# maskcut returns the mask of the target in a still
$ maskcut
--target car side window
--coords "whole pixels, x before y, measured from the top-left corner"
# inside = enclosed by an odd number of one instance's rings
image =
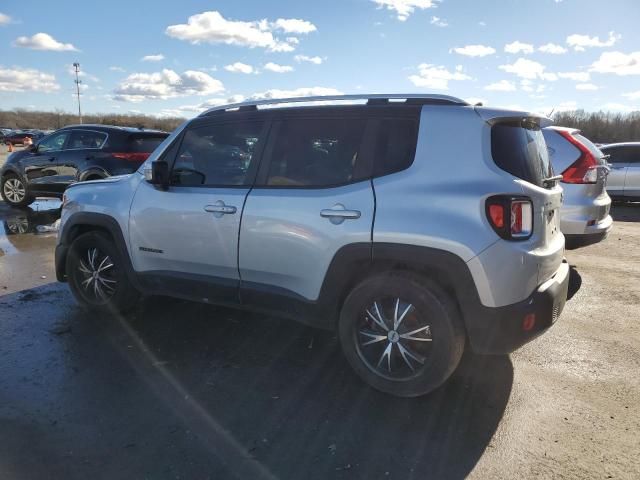
[[[640,165],[640,147],[627,147],[626,162],[630,163],[631,164],[635,164],[634,166]]]
[[[363,118],[347,119],[325,119],[297,118],[282,121],[274,143],[266,182],[268,186],[308,187],[326,187],[346,184],[359,179],[355,176],[367,120]]]
[[[248,174],[256,159],[255,154],[260,143],[264,126],[264,121],[243,122],[208,125],[189,129],[185,133],[171,172],[171,184],[179,186],[235,186],[246,185],[252,181]]]
[[[67,146],[67,149],[98,149],[102,147],[105,142],[107,137],[106,133],[94,131],[78,130],[74,130],[71,135],[70,140]]]
[[[40,153],[44,152],[61,150],[63,148],[67,138],[70,132],[66,131],[55,134],[53,134],[39,142],[37,150]]]
[[[413,162],[415,156],[418,130],[418,121],[411,119],[382,119],[376,134],[375,161],[374,176],[380,176],[401,171],[409,167]]]
[[[628,147],[616,147],[607,149],[603,152],[608,155],[609,155],[608,162],[612,164],[617,164],[626,163],[630,162],[630,153]]]

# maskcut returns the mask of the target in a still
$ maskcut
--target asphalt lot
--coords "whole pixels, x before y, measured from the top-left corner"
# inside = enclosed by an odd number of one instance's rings
[[[88,315],[75,304],[65,284],[56,284],[53,269],[54,233],[38,233],[37,226],[55,222],[59,201],[40,201],[24,212],[0,205],[0,479],[55,478],[298,478],[315,479],[338,478],[572,478],[640,478],[640,205],[614,207],[615,230],[605,243],[566,253],[573,267],[572,288],[575,293],[555,327],[511,356],[467,356],[458,372],[445,386],[428,397],[399,400],[368,388],[358,379],[341,356],[336,336],[281,319],[163,298],[149,298],[128,318]]]

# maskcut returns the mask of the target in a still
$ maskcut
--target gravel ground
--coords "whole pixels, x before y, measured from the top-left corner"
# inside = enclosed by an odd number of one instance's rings
[[[55,234],[35,234],[36,226],[54,222],[59,201],[39,201],[26,213],[0,206],[0,355],[0,477],[9,479],[54,478],[363,478],[483,478],[640,479],[640,205],[614,207],[615,229],[604,243],[566,253],[573,268],[572,288],[577,291],[553,329],[510,356],[483,357],[468,355],[454,377],[434,394],[419,399],[396,399],[369,389],[356,378],[341,356],[335,336],[280,319],[167,299],[149,299],[129,318],[91,316],[76,306],[65,285],[55,283],[52,266]]]

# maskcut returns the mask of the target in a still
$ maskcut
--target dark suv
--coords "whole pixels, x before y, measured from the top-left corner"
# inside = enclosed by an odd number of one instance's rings
[[[128,174],[136,171],[154,149],[168,136],[167,132],[103,125],[76,125],[63,128],[43,138],[35,145],[9,156],[0,170],[0,192],[4,201],[13,206],[26,206],[33,202],[36,196],[61,197],[66,188],[71,184],[79,181],[94,180],[116,175]]]

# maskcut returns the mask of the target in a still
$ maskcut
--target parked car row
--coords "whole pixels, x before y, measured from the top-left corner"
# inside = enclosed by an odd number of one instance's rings
[[[94,125],[68,126],[40,140],[35,146],[11,156],[0,172],[4,200],[17,207],[29,204],[37,195],[64,196],[55,258],[57,279],[68,283],[78,303],[97,310],[124,311],[134,306],[141,295],[158,294],[273,313],[337,332],[344,354],[358,376],[377,389],[400,396],[420,396],[440,386],[455,369],[466,347],[478,353],[509,353],[542,333],[557,321],[567,299],[569,271],[563,251],[604,240],[613,226],[606,183],[611,168],[624,165],[623,191],[633,192],[629,144],[597,147],[575,129],[550,126],[550,120],[531,113],[472,106],[460,99],[439,95],[368,95],[267,100],[215,107],[168,134],[163,132]],[[366,102],[360,105],[334,104],[345,100]]]

